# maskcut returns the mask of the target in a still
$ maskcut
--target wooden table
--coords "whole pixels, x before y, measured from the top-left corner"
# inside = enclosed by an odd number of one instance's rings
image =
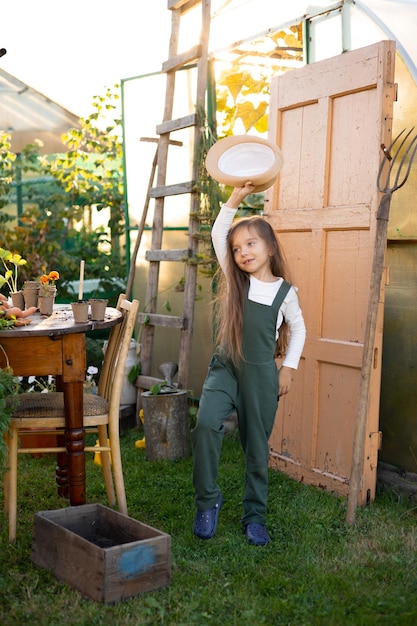
[[[0,331],[0,342],[8,357],[11,368],[16,376],[39,376],[56,375],[58,387],[63,389],[64,397],[66,425],[65,434],[65,445],[67,453],[70,505],[85,504],[85,471],[83,409],[83,387],[86,371],[86,332],[95,330],[108,329],[121,321],[121,312],[114,308],[107,308],[104,321],[83,323],[75,323],[70,305],[55,305],[53,314],[47,318],[38,312],[31,316],[32,321],[29,325]],[[6,363],[2,351],[0,351],[0,367],[4,367]]]

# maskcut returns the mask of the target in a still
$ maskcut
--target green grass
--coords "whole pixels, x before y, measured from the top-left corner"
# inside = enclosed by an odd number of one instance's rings
[[[191,533],[194,511],[191,478],[191,459],[176,461],[146,461],[145,452],[134,447],[134,443],[143,433],[133,430],[121,435],[129,513],[132,517],[172,535],[172,573],[170,586],[111,605],[104,605],[85,598],[69,586],[59,583],[50,572],[32,566],[30,558],[34,513],[39,510],[55,509],[68,505],[57,497],[54,482],[55,461],[53,457],[33,458],[29,456],[20,457],[17,543],[8,544],[6,519],[3,510],[3,491],[0,492],[1,547],[0,556],[0,623],[4,626],[35,624],[43,626],[98,625],[125,626],[136,625],[293,626],[385,625],[390,626],[415,625],[417,620],[417,520],[415,512],[406,502],[396,501],[387,494],[379,494],[372,505],[358,510],[355,526],[346,525],[346,501],[294,481],[271,469],[268,527],[273,542],[267,546],[259,548],[246,545],[240,523],[243,482],[243,458],[239,443],[234,435],[225,438],[219,478],[225,501],[220,515],[217,536],[210,541],[200,541]],[[87,463],[87,501],[107,504],[100,469],[89,456]]]

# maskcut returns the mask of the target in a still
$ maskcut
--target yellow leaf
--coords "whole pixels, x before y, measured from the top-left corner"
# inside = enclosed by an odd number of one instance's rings
[[[260,103],[256,109],[254,107],[252,103],[247,101],[237,106],[237,117],[241,119],[245,129],[245,132],[247,132],[263,117],[267,108],[267,103],[265,102]]]
[[[243,73],[236,73],[228,75],[225,80],[222,81],[222,84],[228,88],[235,102],[243,88],[246,84],[250,78],[248,71]]]

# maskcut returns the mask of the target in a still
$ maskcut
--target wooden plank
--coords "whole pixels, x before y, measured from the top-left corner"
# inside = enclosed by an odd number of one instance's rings
[[[140,141],[145,142],[155,143],[159,143],[159,138],[155,137],[140,137]],[[182,147],[183,146],[183,142],[170,139],[169,140],[169,145],[174,145]]]
[[[145,258],[148,261],[160,262],[163,261],[170,261],[185,262],[189,259],[191,255],[191,251],[187,249],[179,250],[150,250],[146,251]]]
[[[87,367],[85,346],[86,336],[84,332],[81,336],[82,342],[80,340],[78,332],[76,335],[64,335],[63,339],[62,362],[62,371],[67,383],[76,382],[79,380],[79,376],[78,372],[85,371]]]
[[[167,196],[178,195],[182,194],[191,193],[194,186],[194,181],[185,182],[173,185],[156,187],[150,190],[150,197],[155,198],[163,198]]]
[[[184,330],[187,326],[187,322],[184,318],[180,317],[157,314],[149,313],[141,313],[141,311],[138,315],[138,322],[143,324],[147,327],[152,326],[159,326],[163,327],[176,328]]]
[[[170,58],[162,64],[162,71],[165,72],[170,73],[182,68],[186,65],[194,62],[201,57],[202,51],[201,45],[198,44],[187,51],[181,54],[174,56]]]
[[[167,8],[170,10],[176,10],[181,9],[181,12],[184,13],[192,8],[201,2],[201,0],[168,0],[168,4]]]
[[[6,337],[1,337],[0,341],[3,348],[8,356],[11,367],[19,376],[43,375],[47,375],[51,374],[62,375],[63,370],[62,347],[63,337],[23,337],[17,341],[11,335],[10,338]],[[0,351],[0,367],[5,367],[6,364],[4,355]],[[36,371],[34,371],[33,363],[36,361]],[[28,360],[28,353],[32,358]]]
[[[197,115],[194,113],[189,115],[169,121],[167,121],[157,126],[156,129],[157,134],[161,135],[167,133],[173,132],[182,129],[191,127],[197,125]]]

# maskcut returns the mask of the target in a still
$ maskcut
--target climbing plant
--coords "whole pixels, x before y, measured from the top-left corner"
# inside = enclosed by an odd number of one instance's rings
[[[208,174],[205,168],[205,160],[209,149],[218,140],[227,136],[252,132],[264,137],[268,130],[268,118],[271,77],[288,70],[292,62],[302,62],[302,28],[299,24],[289,28],[269,33],[261,38],[250,43],[245,51],[241,50],[235,51],[235,58],[230,61],[218,63],[223,68],[218,71],[215,81],[215,119],[207,120],[204,111],[198,111],[199,125],[201,131],[195,155],[198,165],[197,191],[201,194],[199,217],[200,222],[199,237],[200,242],[198,260],[201,273],[212,276],[218,267],[211,244],[211,228],[220,208],[221,203],[229,196],[231,189],[214,181]],[[240,216],[259,213],[263,211],[264,193],[249,195],[238,210]]]

